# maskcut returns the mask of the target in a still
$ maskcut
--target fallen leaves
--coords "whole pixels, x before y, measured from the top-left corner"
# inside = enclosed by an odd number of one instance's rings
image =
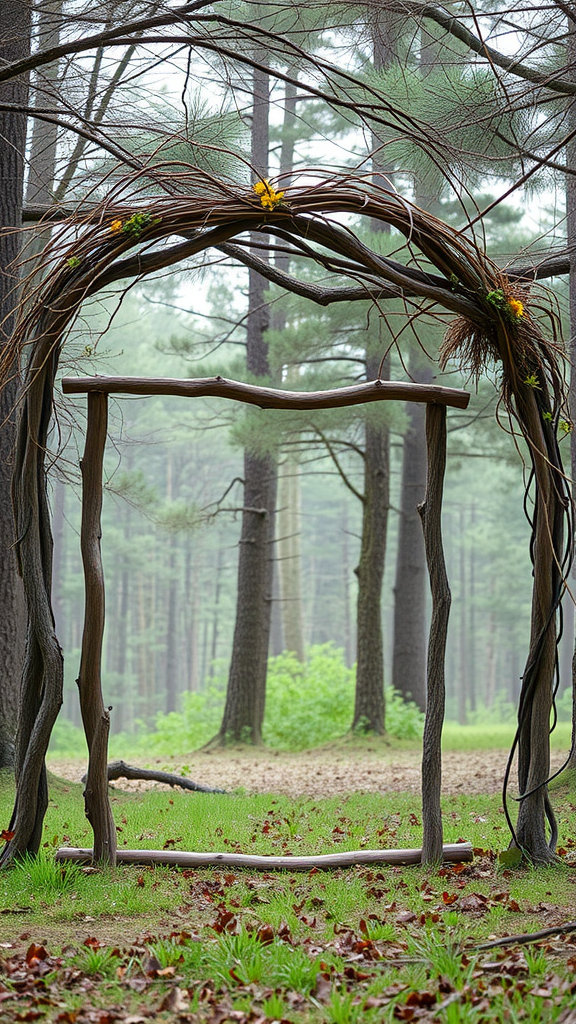
[[[31,943],[26,953],[25,960],[26,964],[31,967],[38,963],[47,959],[48,954],[44,946]]]

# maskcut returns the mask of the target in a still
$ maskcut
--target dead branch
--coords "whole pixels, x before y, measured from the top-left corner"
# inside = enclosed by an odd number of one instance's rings
[[[192,868],[207,867],[238,867],[258,870],[285,869],[292,871],[309,871],[315,869],[339,868],[368,863],[381,863],[393,865],[408,865],[421,863],[422,849],[390,850],[358,850],[332,854],[304,856],[264,856],[214,852],[201,853],[172,850],[131,850],[123,849],[117,851],[117,862],[133,864],[160,864]],[[473,851],[470,842],[443,845],[443,860],[458,863],[473,861]],[[56,860],[91,863],[93,859],[93,850],[68,847],[60,847],[56,854]]]
[[[207,787],[188,778],[160,770],[147,769],[128,765],[123,760],[108,763],[107,772],[108,781],[113,781],[123,778],[130,780],[154,781],[174,787],[179,787],[185,790],[213,794],[225,794],[227,790]],[[84,775],[81,781],[85,781],[86,777]]]
[[[487,950],[500,947],[521,944],[525,944],[545,938],[552,935],[567,934],[576,931],[576,922],[572,921],[560,926],[552,927],[535,932],[508,936],[472,947],[475,950]]]

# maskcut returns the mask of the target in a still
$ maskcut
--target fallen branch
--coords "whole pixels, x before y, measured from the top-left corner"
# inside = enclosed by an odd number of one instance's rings
[[[576,931],[576,922],[568,922],[567,924],[559,926],[547,928],[537,932],[527,933],[504,937],[500,939],[485,943],[472,947],[475,950],[487,950],[508,945],[525,944],[545,938],[552,935],[556,935],[565,934]]]
[[[227,791],[216,788],[211,788],[195,782],[190,779],[175,774],[162,771],[131,766],[121,760],[107,764],[107,771],[108,781],[114,781],[123,778],[130,780],[156,781],[173,787],[177,786],[186,790],[206,793],[223,794]],[[82,782],[86,782],[86,776],[82,776]]]
[[[400,850],[360,850],[324,855],[298,856],[265,856],[212,852],[198,853],[173,850],[118,850],[116,862],[134,864],[163,864],[190,868],[209,867],[228,867],[249,868],[257,870],[286,869],[293,871],[347,867],[358,864],[381,863],[396,865],[420,864],[423,851],[419,848]],[[443,860],[453,862],[468,862],[474,860],[471,843],[444,844],[443,851]],[[60,847],[56,853],[56,861],[93,862],[93,851],[89,849]]]

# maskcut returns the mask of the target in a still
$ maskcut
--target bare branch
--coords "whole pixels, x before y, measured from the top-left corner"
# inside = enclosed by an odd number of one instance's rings
[[[409,2],[391,3],[388,9],[404,13],[412,13],[433,21],[467,46],[470,50],[487,59],[489,63],[546,89],[566,95],[576,95],[576,83],[557,77],[550,73],[543,73],[523,63],[515,57],[502,54],[473,33],[452,14],[430,4],[410,1]]]
[[[56,61],[65,56],[93,50],[101,46],[115,45],[118,38],[152,28],[188,21],[199,11],[212,5],[212,0],[197,0],[162,14],[127,23],[98,33],[44,50],[37,51],[26,58],[6,64],[0,71],[0,83]]]

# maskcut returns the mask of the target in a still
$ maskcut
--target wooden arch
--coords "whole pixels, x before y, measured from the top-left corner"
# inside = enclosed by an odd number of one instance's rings
[[[467,408],[470,393],[436,385],[421,385],[378,380],[350,387],[322,392],[290,392],[217,378],[190,380],[98,376],[87,378],[64,378],[61,385],[65,394],[87,394],[87,422],[84,454],[81,462],[82,490],[81,546],[85,586],[85,606],[80,668],[78,682],[81,711],[89,754],[89,761],[84,793],[86,815],[94,832],[93,851],[58,850],[59,859],[83,859],[87,856],[97,862],[115,864],[117,856],[116,830],[108,795],[107,755],[110,717],[103,700],[101,681],[101,659],[105,617],[105,589],[100,547],[103,461],[107,432],[108,394],[174,395],[190,397],[217,396],[268,409],[326,409],[379,401],[399,400],[427,403],[426,431],[428,455],[428,481],[426,497],[421,511],[432,596],[432,618],[430,632],[427,688],[428,700],[424,733],[422,769],[424,839],[421,858],[425,863],[471,855],[470,849],[444,847],[440,802],[441,776],[441,740],[445,695],[444,661],[450,601],[441,534],[442,491],[446,460],[446,407]],[[384,859],[383,852],[367,851],[373,860]],[[158,851],[148,852],[157,860],[162,856]],[[222,863],[223,855],[217,853],[215,862]],[[133,861],[137,855],[133,850],[128,852]],[[312,866],[307,857],[304,867]]]
[[[345,300],[372,299],[379,308],[389,298],[406,302],[412,317],[434,305],[453,314],[444,345],[444,358],[454,357],[476,373],[497,366],[503,405],[525,441],[532,472],[534,508],[530,551],[534,569],[531,632],[518,712],[518,778],[521,801],[517,825],[508,818],[514,842],[534,861],[547,862],[555,857],[556,825],[547,792],[550,756],[549,725],[554,689],[558,611],[572,554],[572,501],[556,436],[560,420],[569,418],[554,315],[548,312],[548,338],[544,331],[547,308],[529,297],[529,281],[516,282],[490,260],[475,241],[369,179],[342,176],[268,194],[263,204],[262,192],[219,180],[191,166],[175,176],[172,166],[139,173],[119,183],[102,204],[66,221],[44,254],[44,279],[22,305],[19,324],[0,366],[0,384],[24,363],[13,487],[18,557],[28,604],[29,623],[16,754],[16,799],[9,830],[12,836],[0,854],[0,866],[39,849],[47,800],[45,757],[51,731],[62,701],[62,654],[55,634],[50,595],[52,547],[44,458],[51,420],[55,375],[66,334],[85,299],[116,282],[140,278],[215,248],[236,258],[280,286],[322,305]],[[274,267],[245,246],[246,232],[258,232],[265,246],[277,243],[352,285],[332,285],[302,280]],[[370,249],[341,221],[344,214],[386,223],[404,240],[405,264]]]

